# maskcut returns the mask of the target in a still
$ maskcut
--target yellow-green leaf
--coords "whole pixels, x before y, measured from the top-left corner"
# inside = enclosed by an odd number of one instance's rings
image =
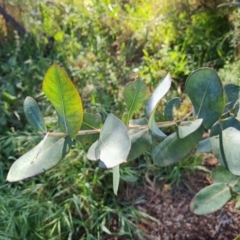
[[[83,118],[83,108],[81,98],[79,94],[77,89],[66,73],[62,68],[55,64],[53,64],[47,71],[44,77],[43,84],[43,91],[55,108],[57,112],[59,120],[59,124],[62,131],[66,132],[71,138],[75,137],[81,126]]]

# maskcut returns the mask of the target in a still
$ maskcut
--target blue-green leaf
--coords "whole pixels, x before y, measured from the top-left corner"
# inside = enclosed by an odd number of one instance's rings
[[[240,90],[239,86],[238,86],[234,84],[228,84],[224,86],[224,90],[226,95],[226,103],[225,112],[232,110],[234,110],[233,111],[236,117],[238,110],[239,112],[239,102],[238,102]]]
[[[176,97],[172,99],[166,104],[164,111],[165,119],[168,121],[172,121],[174,119],[173,114],[173,112],[174,108],[178,108],[179,107],[181,102],[180,98]]]
[[[26,97],[26,98],[24,101],[24,112],[29,123],[36,131],[46,132],[47,131],[45,123],[41,112],[38,106],[38,105],[35,100],[31,97]]]
[[[7,181],[12,182],[19,181],[39,174],[44,172],[48,170],[60,162],[65,156],[68,152],[72,144],[70,137],[54,137],[46,135],[45,139],[32,149],[26,153],[13,163],[11,167],[7,176]]]
[[[240,7],[240,3],[238,2],[232,2],[230,3],[223,3],[218,5],[218,7],[228,6],[239,7]]]
[[[211,143],[210,145],[210,140],[211,139],[207,138],[203,140],[202,140],[198,143],[196,153],[210,153],[212,152]]]
[[[173,133],[166,138],[158,145],[153,149],[152,154],[153,160],[156,165],[163,167],[177,162],[187,155],[196,145],[201,139],[204,131],[203,127],[201,127],[197,129],[197,130],[186,137],[181,139],[178,137],[177,133]]]
[[[116,166],[112,169],[113,175],[113,186],[114,194],[117,195],[119,185],[120,179],[120,175],[119,168],[120,166],[118,165]]]
[[[169,90],[171,86],[171,77],[169,73],[164,79],[158,86],[155,90],[152,95],[149,99],[146,106],[146,113],[147,117],[149,117],[148,125],[152,132],[160,137],[165,137],[166,135],[160,130],[156,124],[155,119],[155,111],[159,102],[165,95]]]
[[[100,133],[99,138],[90,148],[87,155],[88,159],[93,160],[100,160],[100,167],[108,168],[112,168],[122,163],[127,161],[127,157],[129,153],[131,145],[131,142],[127,132],[127,128],[120,119],[111,114],[109,114],[102,128]]]
[[[216,169],[213,170],[211,174],[211,175],[213,179],[214,183],[225,182],[223,183],[228,183],[229,185],[234,184],[235,184],[236,180],[240,177],[238,177],[234,175],[225,168],[222,166],[217,166]]]
[[[240,176],[240,163],[239,159],[240,153],[239,143],[240,135],[240,125],[239,121],[235,118],[231,117],[221,122],[216,123],[211,129],[210,140],[211,146],[214,154],[221,164],[223,166],[235,175],[236,175]]]
[[[203,119],[198,119],[194,121],[187,125],[179,126],[178,127],[178,134],[179,138],[184,138],[186,137],[197,130],[202,124]]]
[[[192,73],[188,78],[186,84],[186,91],[193,105],[196,118],[203,118],[203,124],[204,128],[209,129],[221,116],[224,110],[225,102],[223,88],[222,84],[217,74],[213,69],[207,68],[201,68]]]
[[[212,213],[223,207],[231,198],[232,197],[230,189],[227,183],[216,183],[203,189],[195,195],[190,204],[190,208],[192,212],[199,215],[203,215]]]

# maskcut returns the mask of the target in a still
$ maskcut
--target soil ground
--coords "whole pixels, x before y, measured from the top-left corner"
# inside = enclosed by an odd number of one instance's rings
[[[223,208],[212,214],[201,216],[193,214],[190,210],[189,207],[191,200],[196,193],[206,186],[211,185],[211,177],[206,173],[202,171],[198,171],[193,174],[186,174],[183,184],[174,189],[173,189],[168,185],[164,185],[161,189],[157,183],[154,183],[147,179],[146,184],[138,189],[132,189],[131,193],[128,197],[128,200],[137,196],[144,195],[144,201],[136,205],[136,208],[148,214],[156,219],[155,221],[144,218],[137,224],[137,227],[143,231],[144,235],[141,239],[152,240],[182,240],[186,239],[193,240],[233,240],[240,232],[240,211],[236,210],[234,206],[234,202],[227,203]],[[218,161],[211,155],[206,155],[204,161],[204,165],[211,169],[215,167]],[[111,238],[111,240],[126,240],[129,238],[116,238]],[[139,237],[134,238],[139,240]]]

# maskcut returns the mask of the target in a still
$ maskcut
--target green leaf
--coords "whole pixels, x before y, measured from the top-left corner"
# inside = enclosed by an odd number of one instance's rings
[[[224,110],[225,104],[222,84],[216,72],[209,68],[201,68],[191,74],[188,78],[186,84],[186,91],[193,105],[195,114],[196,114],[196,118],[203,118],[203,125],[205,129],[209,129],[221,116]]]
[[[166,135],[160,130],[156,124],[155,119],[155,111],[159,102],[163,97],[169,90],[171,86],[171,77],[169,73],[164,79],[158,86],[155,90],[152,95],[149,99],[146,106],[146,113],[147,117],[149,117],[148,125],[152,132],[160,137],[165,137]]]
[[[97,139],[90,147],[88,150],[87,154],[87,158],[90,160],[95,161],[99,160],[97,155],[95,154],[97,154],[96,151],[97,148],[99,143]]]
[[[86,113],[85,111],[83,118],[82,127],[81,125],[81,130],[93,130],[100,129],[102,125],[102,119],[100,114],[95,114]],[[82,144],[86,144],[91,143],[91,144],[97,140],[99,135],[99,133],[95,133],[87,134],[87,133],[85,134],[76,136],[76,140],[81,142]]]
[[[128,161],[134,160],[135,159],[145,153],[152,145],[152,136],[150,131],[148,130],[150,129],[133,129],[128,131],[129,137],[131,141],[131,148],[128,157]]]
[[[38,106],[38,105],[35,100],[31,97],[26,97],[26,98],[24,101],[24,112],[26,116],[27,120],[32,127],[37,131],[45,132],[47,131],[43,117],[41,112]]]
[[[193,148],[201,139],[204,131],[203,127],[201,127],[194,132],[181,140],[178,136],[177,133],[173,133],[166,138],[158,145],[153,149],[152,155],[154,163],[158,166],[164,167],[177,162],[187,155]]]
[[[212,152],[211,143],[210,145],[210,140],[211,139],[207,138],[203,140],[202,140],[198,143],[196,153],[210,153]]]
[[[238,177],[235,182],[231,182],[230,186],[233,192],[238,193],[240,192],[240,177]]]
[[[174,108],[179,108],[181,102],[180,98],[176,97],[174,98],[169,101],[168,102],[165,107],[164,112],[165,117],[166,121],[172,121],[174,119],[173,112]]]
[[[131,142],[128,135],[126,126],[124,125],[122,121],[113,115],[109,114],[102,128],[100,133],[99,140],[92,145],[88,151],[87,158],[91,160],[100,160],[100,167],[105,168],[112,168],[126,161],[131,147]]]
[[[44,172],[48,170],[60,162],[65,156],[69,150],[72,144],[70,137],[64,137],[58,138],[60,137],[45,136],[47,137],[36,146],[28,152],[26,153],[13,163],[8,173],[7,177],[7,181],[12,182],[19,181],[39,174]]]
[[[146,152],[152,145],[152,135],[149,129],[148,128],[144,128],[144,126],[147,126],[148,122],[149,121],[145,118],[142,118],[140,119],[131,120],[129,126],[129,127],[138,126],[140,127],[135,129],[130,129],[128,132],[129,137],[131,141],[131,148],[128,157],[128,161],[134,160],[135,159]]]
[[[128,109],[127,124],[131,118],[132,118],[133,114],[141,108],[145,100],[147,100],[148,96],[148,91],[146,83],[140,80],[135,80],[137,81],[131,82],[125,87],[125,88],[123,92],[124,100],[125,98],[127,109]]]
[[[222,182],[226,183],[230,186],[232,191],[235,192],[239,192],[240,190],[240,177],[234,175],[225,168],[222,166],[217,166],[217,168],[212,171],[211,175],[213,179],[214,183]]]
[[[113,176],[113,186],[114,194],[117,195],[119,185],[120,179],[119,165],[115,166],[112,170]]]
[[[143,126],[147,126],[148,122],[148,119],[146,118],[142,118],[138,119],[134,119],[130,120],[129,125],[129,127],[139,126],[139,127]]]
[[[216,183],[203,189],[195,195],[190,204],[190,208],[192,212],[198,215],[200,215],[209,214],[214,212],[221,208],[230,200],[232,196],[231,195],[230,189],[226,183]]]
[[[229,6],[240,7],[240,3],[238,2],[234,2],[230,3],[223,3],[218,5],[217,7]]]
[[[53,64],[47,71],[44,77],[43,84],[43,91],[55,108],[57,112],[59,119],[59,123],[61,130],[67,133],[72,139],[76,136],[82,124],[83,116],[83,108],[81,99],[79,94],[76,88],[73,83],[69,78],[66,72],[62,68],[55,64]]]
[[[196,120],[190,124],[188,125],[182,126],[178,126],[178,134],[179,138],[184,138],[188,136],[189,135],[194,132],[202,125],[203,119],[198,119]]]
[[[239,86],[238,86],[234,84],[228,84],[224,86],[224,90],[226,95],[226,107],[225,111],[228,111],[233,109],[236,108],[234,112],[237,112],[239,108],[239,102],[237,105],[236,102],[238,101],[239,97]]]
[[[238,177],[234,175],[225,168],[222,166],[217,166],[216,169],[213,170],[211,174],[212,177],[215,184],[216,183],[223,182],[223,183],[234,184],[236,181]]]
[[[210,137],[210,141],[212,149],[214,154],[221,164],[223,166],[235,175],[240,175],[240,163],[239,159],[240,153],[239,143],[240,135],[240,123],[233,117],[231,117],[221,122],[216,123],[211,129]]]

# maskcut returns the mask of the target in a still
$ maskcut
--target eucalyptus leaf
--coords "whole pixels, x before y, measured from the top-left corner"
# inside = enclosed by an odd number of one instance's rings
[[[230,186],[232,191],[235,192],[240,192],[240,177],[234,175],[225,168],[222,166],[218,166],[212,171],[211,175],[213,179],[214,183],[222,182],[226,183]]]
[[[135,80],[137,81],[131,82],[125,87],[125,88],[123,92],[123,96],[126,102],[127,110],[128,108],[128,113],[126,122],[128,123],[131,118],[132,118],[133,114],[141,108],[145,100],[147,100],[148,96],[148,91],[146,83],[140,80]]]
[[[167,121],[171,121],[174,120],[173,112],[174,108],[179,108],[181,102],[180,98],[176,97],[174,98],[169,101],[168,102],[165,107],[164,112],[165,118]]]
[[[186,137],[181,139],[178,137],[177,133],[173,133],[166,138],[158,145],[153,149],[152,154],[153,159],[154,163],[158,166],[164,167],[177,162],[187,155],[197,144],[201,139],[204,132],[203,126],[197,129],[197,130]]]
[[[59,120],[59,124],[62,131],[66,132],[72,139],[76,136],[82,124],[83,116],[83,108],[81,99],[77,89],[69,78],[66,72],[62,68],[55,64],[53,64],[47,71],[44,77],[43,84],[43,91],[55,108],[57,112]]]
[[[131,148],[128,157],[128,161],[134,160],[146,152],[152,145],[152,135],[149,129],[132,129],[128,131],[129,137],[131,141]]]
[[[130,127],[134,126],[147,125],[148,123],[148,119],[146,118],[142,118],[138,119],[134,119],[130,120],[129,125]]]
[[[207,68],[201,68],[192,73],[187,79],[186,86],[186,91],[193,105],[196,118],[203,119],[203,125],[205,129],[209,129],[221,116],[223,112],[225,107],[225,103],[222,83],[221,82],[217,74],[213,69]]]
[[[36,102],[32,97],[26,97],[26,98],[24,101],[24,112],[27,119],[30,125],[37,131],[45,132],[47,131],[46,126],[44,120],[44,119],[40,110],[37,103]]]
[[[240,2],[233,2],[229,3],[222,3],[217,6],[219,7],[227,6],[240,7]]]
[[[97,130],[101,128],[102,124],[102,119],[100,114],[92,114],[84,112],[83,120],[82,125],[80,130]],[[99,136],[99,133],[93,133],[89,134],[88,133],[81,135],[77,135],[75,139],[83,144],[87,144],[89,143],[91,144],[97,140]]]
[[[239,108],[239,104],[236,104],[239,98],[239,86],[238,86],[234,84],[228,84],[224,86],[224,90],[226,95],[226,107],[225,111],[228,111],[233,109],[236,108],[235,111],[236,112],[237,112]]]
[[[229,118],[223,121],[217,123],[211,128],[210,141],[212,149],[214,154],[221,164],[223,166],[235,175],[236,175],[240,176],[240,163],[239,159],[240,153],[240,149],[238,145],[239,144],[240,136],[240,124],[236,118],[232,117]]]
[[[191,124],[182,126],[178,126],[178,134],[179,138],[184,138],[188,136],[189,135],[194,132],[202,125],[203,119],[198,119],[194,121]]]
[[[227,183],[215,183],[203,189],[195,195],[190,204],[190,208],[192,212],[198,215],[203,215],[212,213],[223,207],[231,198],[232,197],[230,189]]]
[[[149,121],[145,118],[142,118],[138,119],[130,120],[129,127],[136,127],[138,126],[139,128],[134,129],[130,129],[128,132],[129,137],[131,141],[131,148],[128,157],[128,161],[134,160],[135,159],[147,151],[152,145],[152,136],[151,132],[148,128],[144,127],[147,126],[148,122]],[[142,125],[143,128],[141,128]]]
[[[152,132],[160,137],[164,138],[166,135],[160,130],[156,124],[155,119],[155,111],[159,102],[165,95],[169,90],[171,86],[171,78],[170,74],[167,74],[167,75],[164,79],[158,86],[155,90],[152,95],[149,99],[146,106],[146,113],[147,117],[149,117],[148,125]]]
[[[210,140],[211,139],[207,138],[203,140],[202,140],[198,143],[196,153],[210,153],[212,152],[211,143],[210,145]]]
[[[127,132],[127,128],[120,119],[111,114],[109,114],[102,128],[99,136],[99,140],[92,145],[88,151],[87,156],[90,160],[100,160],[99,166],[103,168],[112,168],[122,163],[127,161],[127,157],[129,153],[131,146],[131,142]]]
[[[117,195],[119,185],[120,179],[120,175],[119,168],[120,166],[118,165],[116,166],[112,169],[113,177],[113,186],[114,194]]]
[[[240,190],[240,177],[238,177],[235,182],[232,182],[230,186],[232,191],[239,194]]]
[[[234,175],[225,168],[222,166],[218,166],[212,171],[211,175],[215,184],[216,183],[222,182],[230,184],[234,184],[238,178],[238,177]]]
[[[44,141],[40,143],[28,152],[26,153],[13,163],[8,173],[7,177],[7,181],[12,182],[19,181],[39,174],[44,172],[48,170],[59,163],[65,156],[68,152],[72,144],[71,138],[67,136],[68,137],[53,137],[48,136]]]
[[[99,160],[96,156],[96,148],[98,147],[98,143],[99,143],[97,139],[91,146],[88,150],[87,154],[87,158],[90,160],[95,161]]]

